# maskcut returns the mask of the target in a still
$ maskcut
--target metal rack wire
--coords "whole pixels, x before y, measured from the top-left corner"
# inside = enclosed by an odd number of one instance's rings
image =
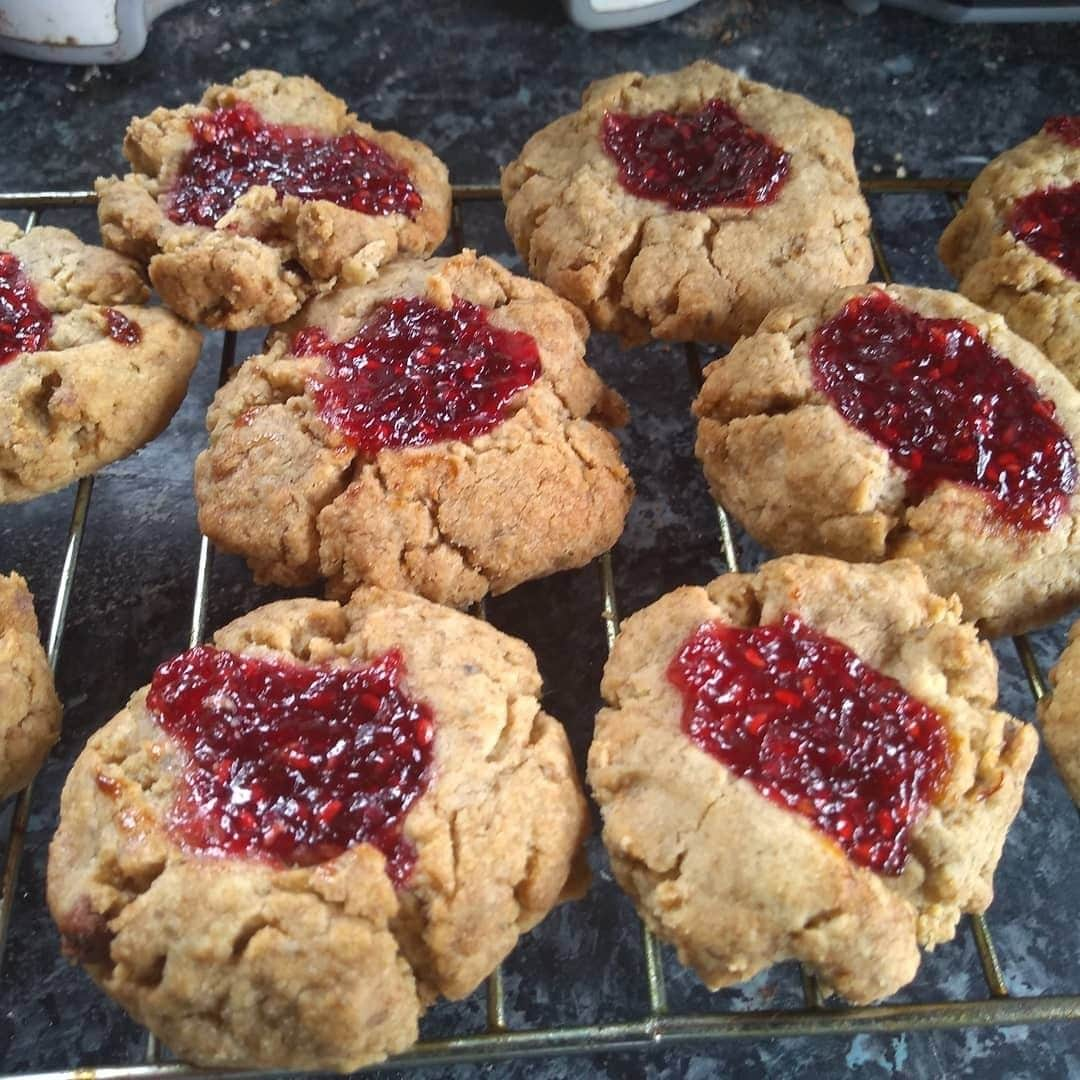
[[[571,1055],[618,1050],[645,1050],[661,1045],[696,1043],[718,1039],[894,1033],[908,1031],[1080,1020],[1080,995],[1011,995],[986,920],[981,915],[969,921],[986,985],[986,998],[847,1007],[825,1004],[814,977],[803,972],[803,1008],[690,1014],[669,1012],[660,946],[650,933],[642,927],[643,970],[650,1008],[644,1015],[589,1024],[512,1030],[508,1025],[501,970],[487,980],[487,1025],[483,1032],[425,1041],[390,1062],[396,1067],[493,1061],[533,1056]],[[93,491],[93,477],[81,480],[76,491],[48,636],[47,653],[54,672],[58,666],[68,607]],[[157,1042],[149,1035],[141,1063],[24,1074],[21,1080],[152,1080],[209,1075],[184,1063],[160,1062]],[[0,902],[0,975],[33,793],[32,784],[17,797],[4,847]],[[92,206],[97,198],[91,191],[0,193],[0,210],[29,211],[27,227],[32,227],[49,208]],[[969,182],[961,178],[868,179],[863,185],[866,194],[941,195],[955,209]],[[204,640],[214,554],[205,536],[199,547],[190,626],[190,645]],[[609,650],[618,632],[619,615],[611,553],[598,559],[602,596],[602,618]],[[1015,647],[1036,702],[1045,694],[1044,680],[1027,638],[1017,637]],[[724,508],[716,507],[720,545],[727,571],[739,570],[735,539]],[[498,200],[499,192],[495,185],[456,186],[454,202]],[[892,281],[892,270],[877,232],[872,233],[872,244],[881,280]],[[685,348],[691,390],[699,387],[703,371],[696,346]],[[235,360],[236,336],[225,334],[220,360],[221,381]],[[455,211],[453,238],[460,248],[464,240],[460,217]],[[262,1070],[230,1076],[266,1076]]]

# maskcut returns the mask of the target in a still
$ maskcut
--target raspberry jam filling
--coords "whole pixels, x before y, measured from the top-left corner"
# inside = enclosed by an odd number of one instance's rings
[[[1013,204],[1007,219],[1008,229],[1016,238],[1043,258],[1055,264],[1070,277],[1080,280],[1080,182],[1064,187],[1034,192],[1017,200]]]
[[[6,363],[19,354],[39,351],[46,348],[52,326],[51,312],[38,301],[34,287],[23,270],[20,260],[13,253],[0,251],[0,363]]]
[[[1043,127],[1043,131],[1058,138],[1067,143],[1076,146],[1080,146],[1080,115],[1061,115],[1048,118]]]
[[[319,416],[361,451],[372,455],[385,448],[422,446],[444,440],[467,439],[490,431],[506,418],[510,401],[539,377],[541,366],[537,344],[529,334],[492,327],[486,309],[457,298],[449,311],[424,298],[396,298],[379,306],[358,333],[343,343],[331,341],[320,327],[298,331],[291,346],[295,356],[323,356],[327,370],[311,382]]]
[[[643,116],[606,112],[602,124],[602,142],[607,153],[619,166],[619,179],[625,189],[637,197],[662,201],[675,210],[696,211],[711,207],[753,208],[773,202],[788,177],[791,156],[765,135],[746,125],[728,103],[719,98],[709,101],[699,112],[679,114],[659,111]]]
[[[122,345],[133,346],[139,344],[142,339],[141,328],[138,323],[129,319],[121,312],[112,308],[106,308],[105,313],[108,336]]]
[[[411,699],[401,684],[406,668],[397,650],[365,666],[343,667],[294,665],[198,646],[157,667],[146,703],[163,729],[187,751],[182,787],[171,812],[170,828],[190,850],[221,855],[261,857],[277,864],[306,866],[332,859],[356,843],[371,843],[386,856],[387,873],[398,887],[407,881],[416,853],[401,833],[406,814],[429,785],[435,723],[429,706]]]
[[[401,213],[415,219],[423,203],[406,170],[382,148],[352,132],[332,138],[301,127],[267,123],[251,105],[241,102],[189,121],[194,145],[187,153],[168,197],[167,212],[171,221],[212,227],[251,186],[272,186],[279,195],[294,195],[305,201],[325,200],[361,213],[383,215]]]
[[[880,289],[851,299],[836,316],[818,328],[810,348],[814,383],[848,422],[887,450],[892,460],[907,471],[909,493],[918,499],[948,480],[983,492],[997,515],[1016,526],[1036,530],[1048,530],[1066,511],[1077,484],[1077,462],[1073,444],[1055,418],[1055,405],[1040,394],[1033,380],[985,342],[975,326],[963,320],[924,317],[896,302]]]
[[[716,622],[703,624],[686,640],[669,665],[667,676],[683,696],[682,728],[692,741],[773,801],[801,814],[837,843],[852,860],[881,874],[898,875],[908,862],[910,833],[940,786],[950,766],[949,735],[938,714],[908,694],[897,681],[869,667],[843,644],[818,632],[791,613],[778,624],[743,629]]]

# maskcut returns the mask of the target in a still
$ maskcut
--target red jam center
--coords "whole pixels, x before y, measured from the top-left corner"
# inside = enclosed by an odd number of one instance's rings
[[[1048,119],[1044,124],[1043,131],[1058,138],[1067,143],[1076,146],[1080,146],[1080,115],[1059,115]]]
[[[13,253],[0,251],[0,363],[5,363],[22,353],[31,353],[46,348],[52,325],[52,313],[37,300],[36,293],[18,258]]]
[[[1072,278],[1080,280],[1080,181],[1068,187],[1049,189],[1032,193],[1013,202],[1007,222],[1008,229],[1015,237],[1042,257],[1053,263]]]
[[[909,695],[897,681],[867,666],[847,647],[787,613],[781,624],[742,629],[716,622],[701,625],[682,646],[668,667],[668,676],[683,698],[682,728],[694,742],[768,798],[799,813],[836,842],[857,863],[884,874],[901,874],[908,859],[910,830],[921,817],[950,767],[949,736],[938,714]]]
[[[619,166],[621,184],[634,196],[666,202],[673,210],[694,211],[716,206],[750,208],[773,202],[788,176],[791,157],[768,137],[743,123],[733,108],[721,99],[712,99],[697,113],[678,114],[662,111],[643,116],[606,112],[601,127],[604,148]]]
[[[121,344],[128,346],[138,345],[142,339],[142,333],[139,324],[129,319],[121,312],[112,308],[106,308],[105,313],[108,333],[109,337]]]
[[[1054,403],[1040,395],[1033,380],[986,344],[975,326],[962,320],[923,317],[877,290],[851,299],[835,317],[817,329],[810,350],[815,384],[848,422],[884,447],[894,462],[907,470],[909,491],[919,498],[946,480],[984,492],[995,512],[1018,527],[1047,530],[1065,513],[1078,481],[1074,446],[1056,420]]]
[[[529,334],[492,327],[486,309],[456,298],[448,311],[424,298],[396,298],[380,306],[356,335],[344,342],[332,342],[321,328],[301,329],[294,338],[291,351],[297,356],[324,356],[327,371],[313,381],[313,392],[320,417],[364,453],[373,454],[385,448],[427,445],[439,441],[470,438],[490,431],[506,418],[509,401],[538,378],[541,368],[537,344]]]
[[[331,859],[357,843],[371,843],[386,855],[388,875],[399,886],[408,878],[416,854],[402,834],[403,820],[430,780],[435,723],[430,708],[410,698],[401,685],[405,664],[396,650],[363,667],[296,666],[205,647],[196,647],[161,665],[155,672],[147,702],[162,728],[188,751],[181,793],[174,804],[170,823],[174,833],[189,849],[223,855],[253,856],[288,865],[310,865]]]
[[[241,102],[189,121],[194,143],[184,159],[169,195],[168,212],[171,221],[212,227],[251,186],[271,186],[281,195],[292,195],[306,201],[323,199],[362,213],[386,215],[399,212],[415,219],[423,203],[406,170],[380,147],[352,132],[332,138],[298,127],[266,123],[251,105]]]

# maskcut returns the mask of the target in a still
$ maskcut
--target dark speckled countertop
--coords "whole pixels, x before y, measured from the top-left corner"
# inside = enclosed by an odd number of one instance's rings
[[[141,58],[117,68],[77,69],[0,58],[0,191],[88,187],[96,175],[122,169],[119,138],[130,115],[196,99],[207,81],[226,81],[252,65],[315,75],[364,117],[422,139],[442,155],[458,183],[491,182],[533,130],[574,106],[586,81],[627,68],[663,71],[705,56],[839,109],[854,121],[863,176],[973,174],[991,156],[1034,131],[1049,112],[1080,111],[1080,28],[953,28],[894,10],[859,20],[836,2],[708,2],[657,26],[593,37],[570,26],[555,1],[200,0],[159,19]],[[111,716],[162,659],[186,645],[198,540],[190,483],[191,463],[204,442],[203,417],[215,385],[220,336],[211,334],[192,391],[167,433],[138,455],[105,469],[97,480],[58,678],[66,708],[65,733],[37,788],[0,995],[0,1070],[14,1074],[139,1060],[144,1034],[58,956],[57,936],[42,906],[44,862],[64,774],[91,731]],[[429,1077],[601,1077],[825,1076],[852,1070],[860,1077],[1080,1077],[1080,1025],[739,1042],[562,1060],[428,1070]],[[625,615],[681,583],[706,581],[723,569],[716,519],[692,452],[691,385],[681,349],[659,345],[627,352],[600,335],[590,345],[591,362],[628,398],[633,416],[623,440],[639,493],[615,558],[619,603]],[[988,916],[1014,994],[1080,992],[1080,821],[1042,753],[998,872],[998,896]],[[509,1025],[582,1023],[638,1016],[647,1008],[638,928],[594,841],[595,886],[587,901],[562,907],[522,943],[505,965]],[[533,645],[546,678],[546,706],[567,725],[580,761],[588,745],[605,649],[596,566],[522,587],[488,605],[492,621]],[[28,576],[47,624],[74,489],[21,506],[0,508],[0,565]],[[899,278],[918,284],[948,285],[932,249],[950,213],[943,197],[879,196],[871,207]],[[709,995],[666,954],[669,994],[673,1010],[742,1009],[800,1003],[798,974],[786,964],[735,990]],[[976,950],[967,931],[928,957],[903,1000],[985,996]],[[215,627],[276,594],[254,587],[239,560],[220,558],[215,571],[208,623]],[[467,243],[518,267],[495,204],[469,203],[462,209]],[[482,1027],[485,1002],[481,991],[462,1004],[436,1006],[424,1023],[427,1035]],[[1033,707],[1010,642],[1000,644],[1003,707],[1029,718]],[[1065,624],[1032,636],[1041,663],[1051,665],[1064,641]],[[46,218],[94,238],[93,214],[64,210]],[[739,536],[745,566],[762,556]],[[260,341],[254,332],[241,337],[241,356]]]

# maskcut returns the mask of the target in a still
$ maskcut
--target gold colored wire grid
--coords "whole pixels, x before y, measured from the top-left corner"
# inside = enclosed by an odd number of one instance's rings
[[[802,977],[804,1003],[802,1008],[687,1014],[669,1012],[661,946],[649,931],[642,927],[642,967],[649,1005],[647,1014],[589,1024],[515,1029],[508,1023],[502,973],[499,969],[487,980],[486,1030],[424,1041],[388,1063],[397,1067],[475,1063],[538,1056],[559,1056],[707,1042],[718,1039],[870,1034],[986,1026],[1002,1026],[1080,1020],[1080,994],[1021,996],[1011,994],[985,917],[969,920],[987,988],[985,998],[848,1007],[825,1003],[815,978],[804,970]],[[93,476],[78,483],[46,642],[50,667],[57,669],[74,578],[93,493]],[[147,1038],[142,1063],[22,1074],[19,1080],[139,1080],[209,1076],[193,1066],[159,1060],[159,1048],[151,1035]],[[0,976],[18,880],[34,785],[18,795],[4,846],[0,903]],[[941,195],[956,209],[969,183],[964,178],[873,178],[862,183],[866,194]],[[48,209],[93,206],[97,197],[90,191],[0,193],[1,211],[28,211],[27,228],[33,227]],[[204,536],[199,547],[190,626],[190,645],[204,641],[214,553]],[[619,615],[611,553],[598,559],[602,596],[601,616],[609,650],[619,630]],[[459,249],[465,244],[459,205],[467,201],[497,201],[500,191],[496,185],[457,185],[451,238]],[[1035,701],[1045,694],[1045,681],[1026,636],[1013,639]],[[725,510],[717,505],[719,542],[727,571],[740,569],[735,537]],[[685,347],[691,390],[700,387],[703,369],[697,347]],[[871,237],[880,280],[892,281],[892,270],[876,230]],[[220,381],[235,362],[236,336],[226,333],[220,359]],[[230,1074],[230,1076],[266,1076],[265,1070]],[[473,613],[484,617],[482,605]]]

